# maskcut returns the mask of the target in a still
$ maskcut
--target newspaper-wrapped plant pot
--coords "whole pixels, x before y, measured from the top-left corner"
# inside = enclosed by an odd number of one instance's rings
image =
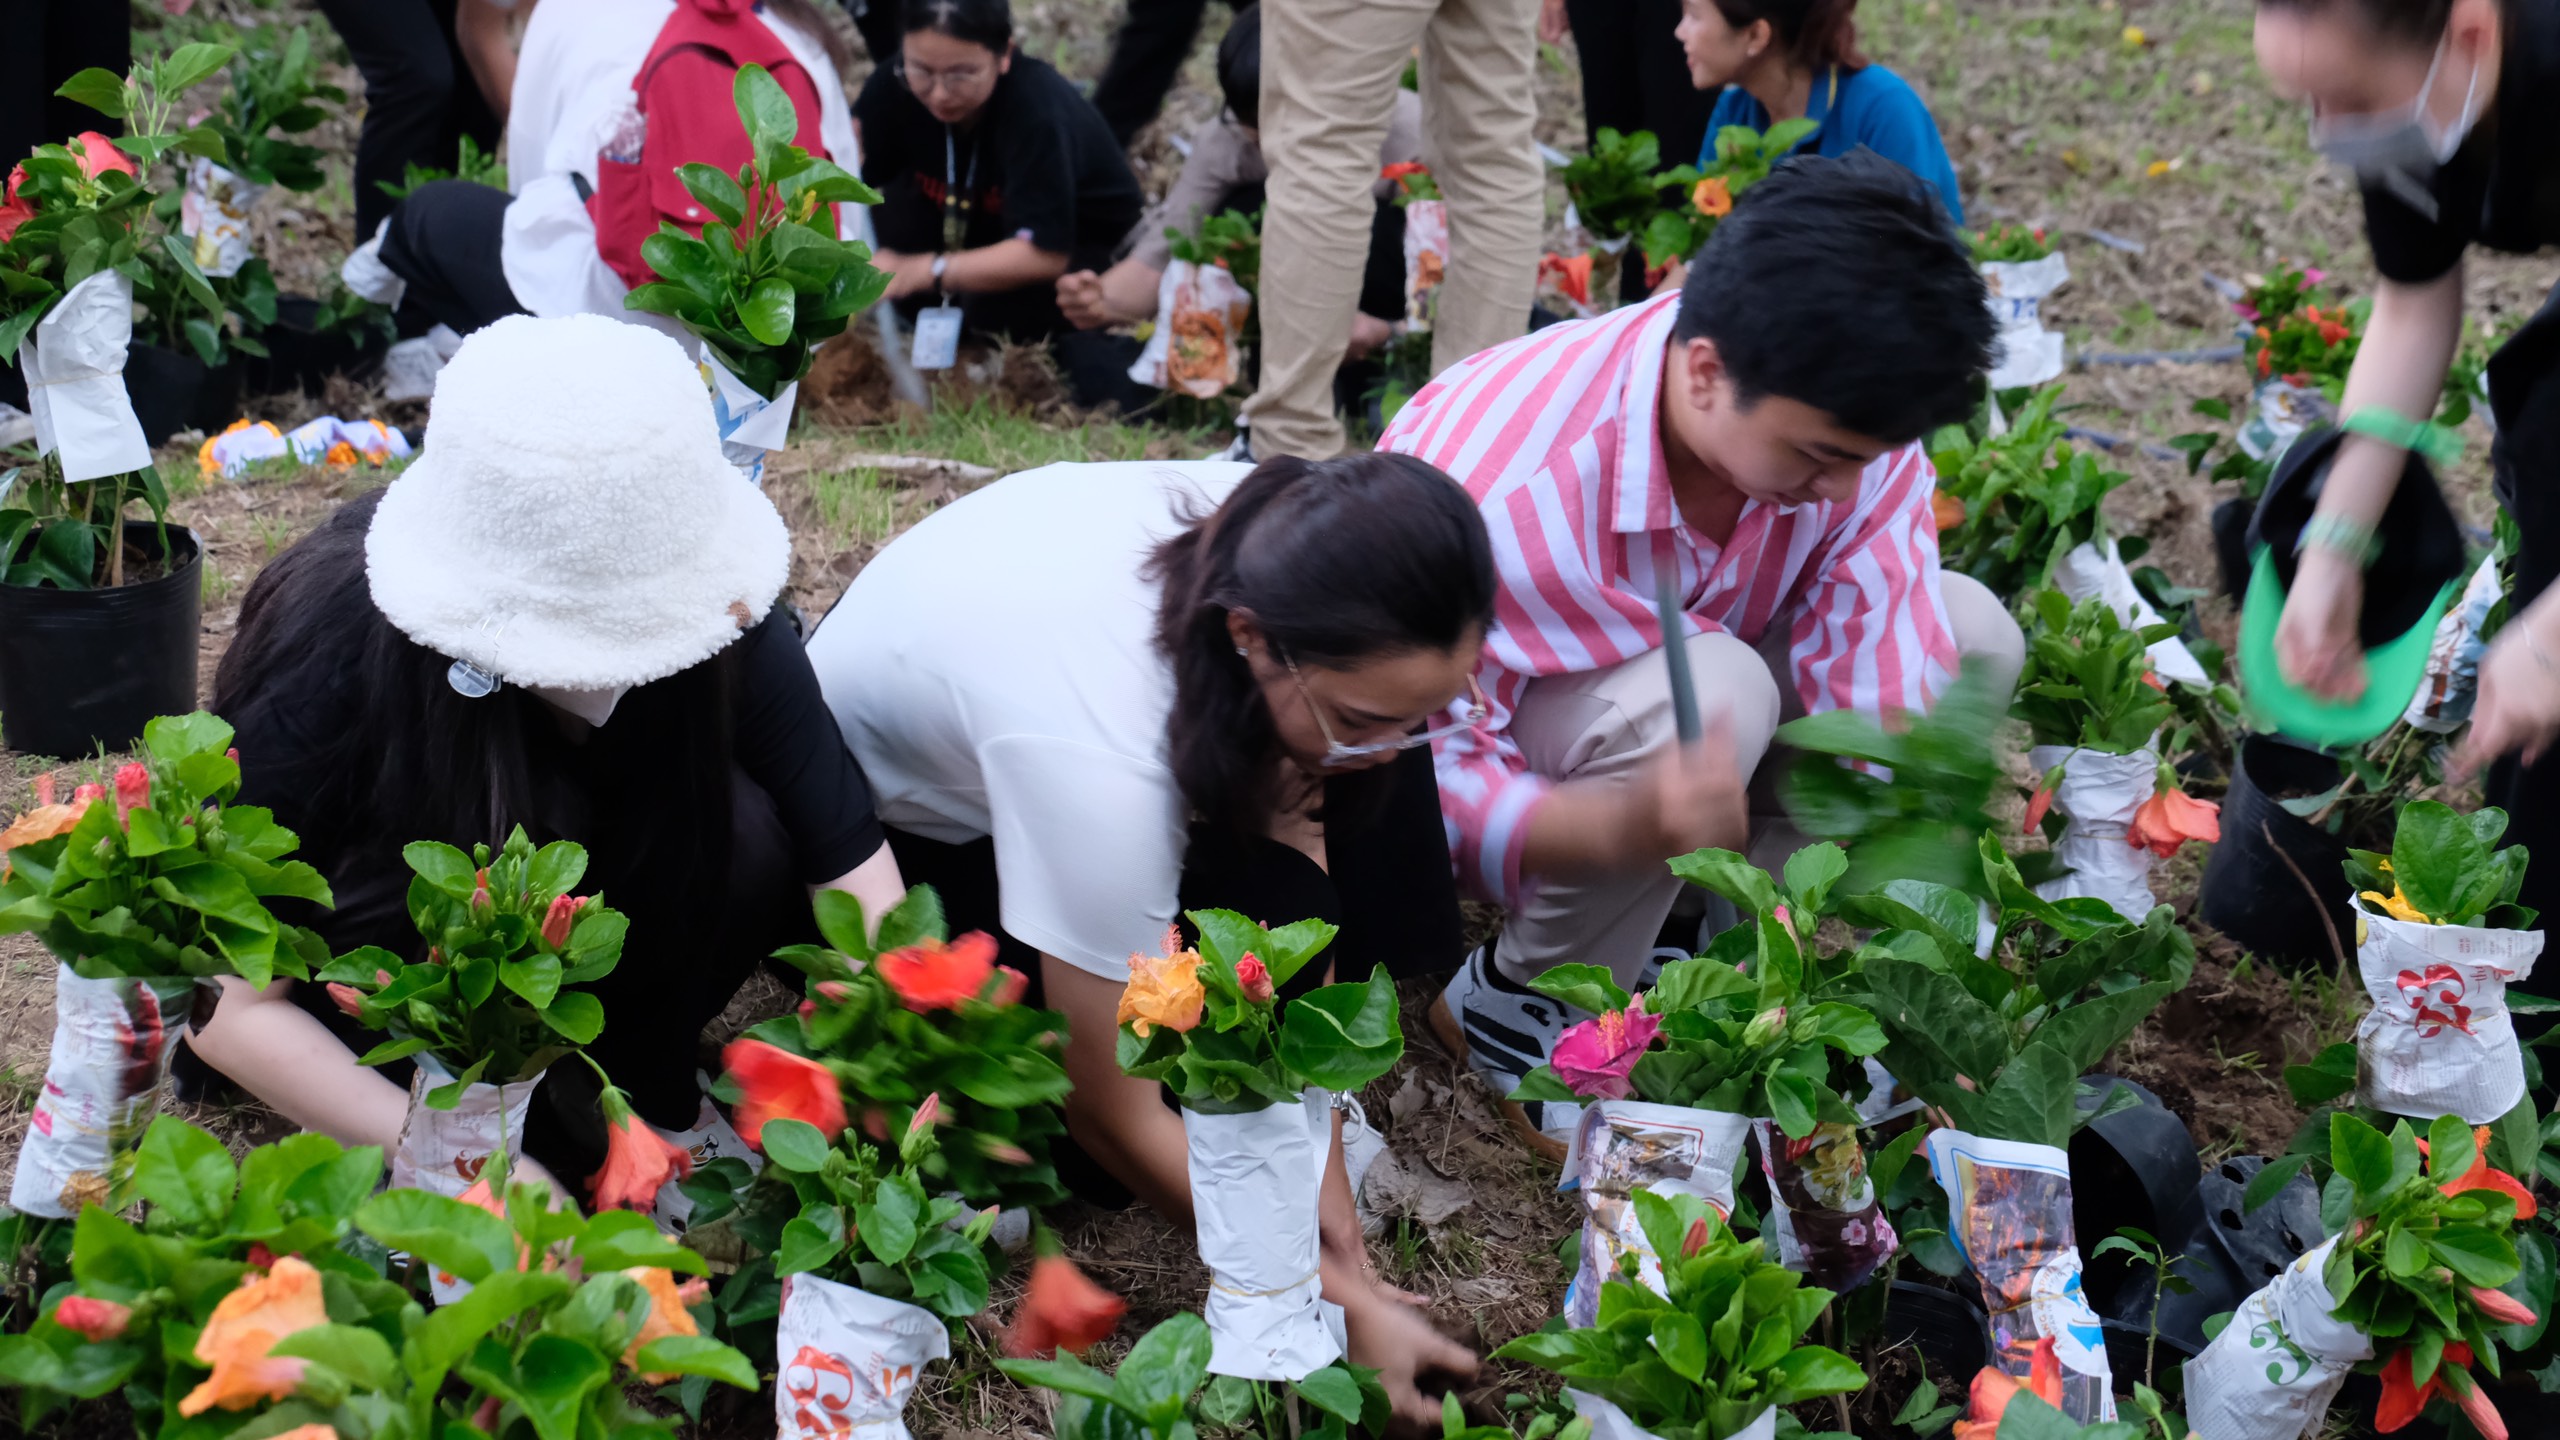
[[[1252,296],[1226,267],[1171,260],[1159,283],[1158,308],[1153,334],[1128,373],[1136,382],[1205,399],[1215,398],[1237,383],[1241,374],[1241,337],[1253,303]]]
[[[2140,592],[2112,537],[2103,536],[2070,548],[2053,564],[2051,582],[2074,602],[2096,597],[2104,599],[2126,626],[2138,628],[2162,623],[2163,618]],[[2181,639],[2171,634],[2147,646],[2156,673],[2163,679],[2201,686],[2211,684],[2210,678]]]
[[[1995,362],[1989,384],[2000,389],[2041,384],[2060,375],[2064,367],[2064,336],[2041,326],[2040,302],[2069,280],[2067,257],[2057,251],[2034,261],[1991,261],[1979,265],[1988,291],[1988,302],[1998,328],[1994,343]]]
[[[2331,1404],[2352,1367],[2374,1355],[2369,1338],[2332,1315],[2336,1302],[2321,1275],[2336,1242],[2333,1237],[2301,1256],[2264,1287],[2247,1297],[2204,1353],[2184,1366],[2187,1418],[2195,1434],[2235,1440],[2299,1440],[2319,1433]]]
[[[55,976],[56,1023],[43,1088],[36,1100],[17,1160],[8,1204],[20,1213],[53,1218],[73,1216],[86,1204],[106,1204],[116,1181],[130,1168],[132,1152],[155,1114],[174,1043],[187,1032],[198,983],[190,977],[115,977],[87,980],[63,963]]]
[[[2042,744],[2030,749],[2029,764],[2040,777],[2062,767],[2052,802],[2068,821],[2053,850],[2072,873],[2036,886],[2038,895],[2049,900],[2083,896],[2103,900],[2128,922],[2140,923],[2157,902],[2148,882],[2153,853],[2127,842],[2127,832],[2140,805],[2151,799],[2158,784],[2159,756],[2150,747],[2126,754]]]
[[[2238,447],[2255,460],[2274,460],[2305,430],[2334,421],[2335,409],[2316,386],[2302,386],[2280,378],[2271,378],[2258,383],[2252,391],[2249,416],[2235,436]]]
[[[1204,1313],[1214,1337],[1210,1372],[1256,1380],[1298,1380],[1344,1355],[1342,1310],[1321,1297],[1319,1195],[1332,1144],[1330,1097],[1322,1090],[1308,1089],[1299,1105],[1279,1104],[1244,1113],[1214,1114],[1183,1110],[1200,1257],[1212,1273]]]
[[[197,156],[189,167],[181,208],[181,233],[191,239],[193,260],[208,278],[223,278],[237,274],[252,256],[248,233],[250,218],[269,186],[250,182],[208,159]]]
[[[2481,635],[2490,612],[2505,595],[2498,554],[2483,557],[2457,602],[2439,619],[2421,681],[2402,717],[2413,729],[2448,736],[2469,722],[2476,702],[2478,667],[2488,645]]]
[[[768,455],[785,447],[799,381],[793,379],[771,400],[759,394],[732,373],[714,352],[705,346],[701,363],[705,379],[711,390],[715,418],[726,457],[750,484],[761,484]]]
[[[2529,976],[2544,942],[2541,931],[2417,923],[2360,913],[2358,968],[2374,1006],[2359,1024],[2357,1104],[2423,1120],[2451,1113],[2474,1125],[2491,1123],[2511,1110],[2526,1091],[2522,1058],[2505,997],[2507,987]]]
[[[449,1110],[430,1107],[425,1100],[430,1092],[453,1081],[449,1069],[431,1054],[419,1054],[412,1076],[408,1110],[388,1167],[393,1188],[416,1188],[456,1198],[479,1179],[489,1160],[503,1149],[510,1173],[522,1156],[525,1124],[531,1098],[542,1077],[502,1084],[476,1083],[464,1087],[460,1099]]]
[[[151,465],[151,450],[127,392],[124,373],[132,335],[132,282],[111,268],[86,278],[62,296],[19,344],[18,366],[27,381],[30,413],[35,426],[39,455],[59,452],[64,480],[75,483],[132,472]]]
[[[775,1349],[779,1369],[773,1391],[778,1440],[837,1440],[853,1434],[885,1440],[910,1440],[902,1410],[928,1363],[949,1357],[949,1336],[944,1321],[929,1311],[805,1273],[785,1277]]]
[[[1781,1262],[1826,1289],[1845,1292],[1864,1283],[1899,1248],[1898,1236],[1880,1208],[1855,1126],[1838,1122],[1820,1122],[1806,1138],[1791,1141],[1773,1120],[1762,1118],[1752,1122],[1770,1192],[1768,1227]]]
[[[2065,1413],[2083,1424],[2115,1419],[2112,1379],[2100,1321],[2083,1295],[2081,1257],[2076,1245],[2067,1151],[2054,1146],[1992,1139],[1947,1129],[1932,1132],[1926,1145],[1933,1173],[1949,1199],[1949,1236],[1978,1275],[1993,1337],[1992,1363],[2005,1373],[2024,1379],[2037,1340],[2052,1337],[2063,1371]]]
[[[1426,331],[1431,327],[1436,292],[1446,273],[1449,251],[1449,234],[1445,202],[1437,199],[1415,199],[1405,205],[1403,249],[1405,257],[1407,320],[1409,330]]]
[[[1560,1188],[1579,1191],[1585,1216],[1579,1264],[1563,1310],[1570,1324],[1586,1328],[1595,1323],[1601,1284],[1619,1271],[1621,1257],[1631,1253],[1638,1257],[1640,1280],[1658,1293],[1662,1290],[1661,1265],[1637,1219],[1631,1197],[1639,1190],[1697,1196],[1722,1216],[1730,1216],[1734,1200],[1733,1173],[1752,1122],[1738,1114],[1627,1100],[1600,1100],[1586,1105],[1569,1143]]]

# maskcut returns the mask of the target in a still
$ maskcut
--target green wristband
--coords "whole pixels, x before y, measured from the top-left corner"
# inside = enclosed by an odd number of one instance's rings
[[[2458,432],[2433,422],[2414,420],[2384,406],[2366,404],[2347,416],[2341,424],[2342,430],[2370,437],[2400,450],[2415,452],[2439,468],[2449,467],[2460,459],[2464,444]]]
[[[2362,569],[2369,568],[2382,551],[2382,543],[2374,528],[2350,517],[2318,512],[2305,523],[2298,534],[2298,549],[2322,548],[2338,553]]]

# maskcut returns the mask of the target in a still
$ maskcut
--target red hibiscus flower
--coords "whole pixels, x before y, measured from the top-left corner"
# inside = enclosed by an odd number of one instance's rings
[[[796,1119],[810,1124],[831,1140],[846,1128],[847,1116],[838,1079],[826,1066],[759,1040],[743,1039],[732,1042],[723,1053],[724,1066],[738,1079],[744,1094],[733,1115],[740,1136],[759,1149],[764,1124],[773,1119]]]

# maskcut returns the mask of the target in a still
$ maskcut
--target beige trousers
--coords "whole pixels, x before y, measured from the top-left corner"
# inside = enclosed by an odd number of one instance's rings
[[[1346,352],[1370,237],[1380,150],[1404,65],[1418,49],[1425,159],[1447,202],[1450,255],[1438,297],[1432,344],[1432,373],[1526,331],[1544,215],[1543,176],[1533,139],[1537,0],[1266,0],[1259,131],[1269,170],[1260,275],[1260,385],[1244,409],[1256,457],[1333,458],[1347,446],[1333,403],[1333,377]]]
[[[1534,772],[1560,781],[1595,777],[1623,781],[1676,736],[1666,662],[1649,652],[1602,670],[1532,680],[1515,711],[1510,730]],[[1655,866],[1647,870],[1544,881],[1508,916],[1496,945],[1495,962],[1506,976],[1523,984],[1557,963],[1604,964],[1623,988],[1632,989],[1685,882]],[[1776,806],[1771,741],[1777,726],[1805,712],[1787,670],[1786,627],[1781,623],[1757,650],[1729,634],[1700,634],[1686,641],[1701,712],[1730,715],[1737,765],[1751,778],[1751,859],[1773,873],[1806,839]],[[2024,663],[2024,638],[2019,626],[1987,588],[1963,575],[1941,575],[1944,609],[1960,653],[1989,660],[2002,690],[2013,686]]]

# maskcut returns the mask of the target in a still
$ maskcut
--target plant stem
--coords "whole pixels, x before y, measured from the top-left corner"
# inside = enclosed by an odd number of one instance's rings
[[[123,571],[124,508],[120,493],[113,504],[109,522],[109,536],[106,583],[109,589],[123,585]]]

